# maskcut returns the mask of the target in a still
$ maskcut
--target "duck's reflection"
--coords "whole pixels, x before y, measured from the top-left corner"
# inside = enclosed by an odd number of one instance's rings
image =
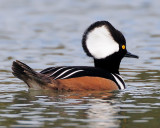
[[[87,92],[89,91],[83,92],[55,92],[47,90],[43,91],[44,90],[29,90],[29,92],[24,91],[20,92],[17,92],[10,103],[4,103],[2,107],[9,111],[4,111],[0,113],[2,118],[5,119],[5,123],[7,123],[9,127],[16,124],[16,126],[21,125],[22,127],[31,126],[37,126],[37,122],[39,127],[62,127],[67,125],[69,127],[77,126],[80,127],[92,127],[97,128],[102,127],[106,128],[111,127],[119,127],[120,125],[120,121],[115,117],[117,116],[120,110],[113,104],[118,102],[118,100],[116,96],[117,92],[97,92],[93,91]],[[14,116],[18,117],[16,118],[12,118],[12,122],[11,123],[10,118]]]
[[[116,116],[118,111],[116,107],[115,109],[112,104],[111,106],[111,103],[108,103],[105,101],[94,100],[90,102],[91,105],[87,111],[88,117],[89,121],[90,120],[89,124],[92,126],[96,127],[97,128],[101,126],[106,127],[104,128],[111,127],[118,127],[119,123],[119,122],[116,118],[115,120],[115,116]]]
[[[77,92],[56,92],[52,93],[49,91],[30,91],[30,95],[32,95],[32,97],[36,96],[40,96],[44,95],[49,97],[52,102],[54,102],[61,103],[54,108],[56,109],[51,111],[58,112],[60,109],[61,113],[59,116],[69,119],[68,123],[72,123],[76,121],[81,122],[80,124],[85,122],[85,125],[96,128],[103,127],[107,128],[108,127],[117,127],[120,125],[120,121],[116,118],[115,118],[119,111],[119,109],[113,105],[115,101],[116,102],[117,102],[117,98],[115,98],[116,92],[99,92],[95,91]],[[60,108],[58,111],[57,107],[61,107]],[[72,118],[69,116],[72,115]],[[67,122],[63,122],[61,123],[65,123]],[[71,113],[74,112],[76,113]]]

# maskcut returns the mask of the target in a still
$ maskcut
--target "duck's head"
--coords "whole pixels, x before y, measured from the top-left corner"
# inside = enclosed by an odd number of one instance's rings
[[[113,27],[108,21],[98,21],[89,26],[89,27],[84,33],[82,41],[82,43],[84,50],[88,56],[93,57],[95,62],[95,66],[98,67],[106,69],[111,68],[118,68],[117,70],[119,69],[119,65],[121,61],[122,58],[125,57],[137,58],[139,57],[135,55],[128,52],[126,48],[126,42],[125,38],[121,32]],[[116,71],[112,71],[110,72],[114,72]],[[119,73],[118,71],[117,73]]]

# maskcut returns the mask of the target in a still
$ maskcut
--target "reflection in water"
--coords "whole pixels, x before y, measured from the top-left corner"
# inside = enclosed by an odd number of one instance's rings
[[[116,108],[112,105],[115,101],[111,98],[116,93],[102,92],[84,93],[80,94],[80,95],[74,92],[66,93],[43,91],[36,91],[32,90],[28,93],[29,92],[20,92],[16,95],[12,96],[9,96],[13,98],[12,99],[7,101],[7,103],[3,102],[3,106],[6,111],[2,111],[2,104],[0,110],[1,121],[0,125],[8,124],[8,126],[12,126],[16,127],[23,126],[33,127],[42,126],[47,127],[52,125],[55,126],[63,126],[67,125],[69,127],[72,126],[76,125],[83,126],[91,126],[100,127],[100,126],[107,127],[119,126],[119,121],[113,117],[117,115],[119,108]],[[3,94],[4,97],[10,97],[7,95]],[[104,99],[100,99],[100,97],[102,98]],[[76,98],[78,99],[73,99]],[[66,123],[67,120],[67,124]]]
[[[111,127],[118,127],[120,122],[121,121],[119,121],[115,118],[118,113],[120,109],[121,108],[116,107],[112,105],[112,101],[113,102],[115,101],[113,100],[107,102],[106,100],[93,99],[95,100],[93,100],[89,102],[90,106],[88,110],[87,109],[88,116],[86,117],[90,120],[89,123],[90,126],[94,126],[95,128],[102,127],[106,127],[104,128]]]
[[[48,127],[52,126],[59,127],[67,126],[70,127],[74,126],[87,127],[107,127],[105,128],[112,127],[130,127],[130,125],[137,126],[135,127],[143,126],[142,123],[146,122],[150,122],[158,126],[158,123],[153,117],[159,118],[159,114],[156,112],[160,110],[160,104],[158,103],[160,99],[157,94],[143,94],[144,96],[140,95],[140,92],[134,92],[134,95],[127,93],[123,94],[123,92],[84,92],[80,93],[74,92],[55,92],[44,90],[46,91],[38,90],[31,90],[28,92],[22,91],[14,94],[13,96],[8,93],[2,93],[0,96],[1,105],[0,103],[0,121],[1,119],[0,125],[6,125],[10,127],[25,127],[23,126],[32,127]],[[138,117],[134,116],[138,114]]]

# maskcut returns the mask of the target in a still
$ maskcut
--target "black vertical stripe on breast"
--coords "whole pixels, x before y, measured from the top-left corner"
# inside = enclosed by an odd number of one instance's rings
[[[119,75],[115,74],[117,76],[115,77],[119,77],[118,78],[124,86],[125,89],[125,85],[124,81]]]
[[[111,74],[114,76],[119,80],[119,82],[115,79],[115,81],[119,87],[120,89],[124,89],[125,88],[125,84],[123,80],[120,76],[116,74]],[[119,83],[120,82],[121,85],[119,85]],[[122,84],[123,88],[121,87]]]

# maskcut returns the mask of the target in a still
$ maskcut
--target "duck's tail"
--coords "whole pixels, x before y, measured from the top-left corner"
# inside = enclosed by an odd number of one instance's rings
[[[49,83],[50,83],[50,79],[43,74],[38,73],[31,68],[27,65],[17,60],[13,62],[12,69],[13,70],[12,74],[16,77],[24,81],[29,87],[34,88],[42,88]]]

